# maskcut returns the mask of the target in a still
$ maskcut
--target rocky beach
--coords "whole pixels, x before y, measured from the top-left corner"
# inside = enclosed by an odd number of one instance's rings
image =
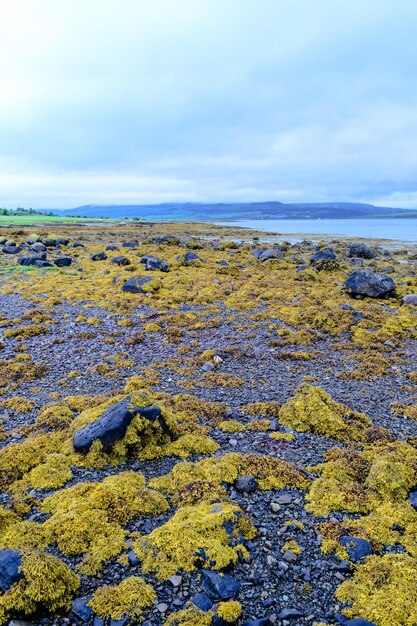
[[[338,626],[414,626],[417,622],[417,246],[344,239],[291,242],[254,231],[203,224],[130,223],[105,225],[50,225],[0,230],[0,623],[13,625],[176,626]]]

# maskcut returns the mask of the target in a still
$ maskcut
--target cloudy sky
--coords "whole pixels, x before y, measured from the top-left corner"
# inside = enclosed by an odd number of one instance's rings
[[[417,4],[416,0],[171,0],[0,0],[0,206],[71,207],[89,203],[133,203],[173,201],[247,201],[273,199],[284,201],[365,201],[392,206],[417,207]]]

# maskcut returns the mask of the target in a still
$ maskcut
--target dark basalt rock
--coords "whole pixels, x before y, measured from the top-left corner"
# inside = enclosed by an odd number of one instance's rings
[[[46,246],[40,242],[36,242],[32,244],[31,245],[30,247],[33,251],[38,252],[42,252],[46,250]]]
[[[138,243],[133,241],[129,241],[131,242],[123,242],[122,245],[124,247],[130,248],[134,248],[138,246]]]
[[[66,267],[71,265],[72,261],[73,260],[69,257],[60,257],[56,259],[54,259],[54,262],[57,267]]]
[[[151,271],[158,270],[164,272],[169,272],[169,265],[158,257],[151,255],[145,255],[141,258],[140,262],[145,264],[145,270]]]
[[[91,596],[85,596],[87,597],[78,598],[73,601],[71,608],[71,613],[77,617],[80,620],[85,623],[89,621],[93,614],[92,609],[88,606],[88,602],[91,600]]]
[[[130,265],[130,260],[126,257],[122,255],[112,258],[110,262],[113,264],[120,266],[125,266]]]
[[[275,259],[284,260],[284,256],[282,251],[278,249],[272,248],[274,249],[262,250],[258,250],[252,251],[252,255],[261,262],[271,259]]]
[[[2,249],[2,252],[6,254],[18,254],[21,250],[22,249],[18,246],[5,245]]]
[[[0,591],[6,592],[12,585],[23,577],[23,573],[19,572],[22,561],[19,552],[11,550],[0,550]]]
[[[283,608],[285,609],[281,610],[279,614],[277,615],[278,619],[286,620],[290,619],[294,619],[305,616],[304,615],[304,613],[296,609],[288,608]]]
[[[110,619],[109,626],[127,626],[130,622],[130,617],[126,615],[119,620]]]
[[[142,288],[144,285],[152,280],[150,277],[133,276],[127,280],[122,286],[122,291],[129,293],[140,293],[143,291]]]
[[[256,478],[252,476],[248,475],[243,475],[238,477],[235,481],[235,488],[240,492],[252,493],[257,490],[258,486],[258,482]]]
[[[19,256],[17,260],[17,264],[24,266],[36,266],[38,261],[45,261],[46,259],[46,254],[38,254],[40,255],[26,256]]]
[[[331,248],[324,248],[315,253],[310,259],[310,264],[318,270],[328,270],[335,269],[337,266],[336,254],[334,252]]]
[[[372,259],[377,256],[376,251],[366,244],[362,243],[357,243],[359,244],[354,244],[349,247],[348,254],[349,257],[355,257],[365,259]]]
[[[261,618],[253,620],[244,621],[242,625],[243,626],[271,626],[272,623],[268,617],[263,617],[265,618]]]
[[[342,536],[340,539],[340,543],[346,550],[350,558],[353,562],[357,562],[361,560],[372,553],[372,544],[368,541],[364,539],[351,536]]]
[[[105,252],[101,252],[94,254],[90,257],[92,261],[96,261],[105,260],[108,258]]]
[[[226,600],[234,597],[238,592],[240,588],[240,583],[228,574],[221,575],[217,571],[209,570],[203,570],[201,574],[201,583],[204,590],[212,599],[219,600]]]
[[[106,409],[102,415],[96,420],[82,429],[76,432],[73,439],[74,448],[76,452],[87,453],[91,447],[94,440],[99,439],[103,446],[104,451],[110,451],[113,445],[118,441],[123,438],[129,425],[136,415],[140,415],[152,422],[158,421],[162,428],[167,432],[167,427],[159,408],[153,405],[144,408],[133,405],[130,395]]]
[[[376,626],[375,624],[367,620],[360,618],[348,619],[344,616],[342,614],[336,613],[334,616],[338,623],[342,626]]]
[[[356,270],[350,274],[345,283],[345,288],[347,292],[353,295],[366,296],[374,298],[382,297],[390,294],[394,295],[396,287],[395,283],[391,277],[383,274],[379,274],[369,271]]]
[[[40,267],[38,268],[49,267],[53,267],[53,265],[51,262],[44,260],[38,260],[35,262],[35,266]]]
[[[109,251],[114,251],[118,250],[118,247],[117,246],[113,244],[110,244],[106,246],[106,250]]]
[[[410,492],[408,498],[410,503],[413,508],[417,511],[417,487]]]
[[[203,593],[197,593],[191,598],[191,602],[198,608],[203,611],[208,611],[212,608],[213,604],[213,602],[207,594]]]

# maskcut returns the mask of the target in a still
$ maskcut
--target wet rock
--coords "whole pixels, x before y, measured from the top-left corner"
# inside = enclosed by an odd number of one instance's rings
[[[252,255],[258,260],[262,262],[272,259],[284,260],[284,256],[282,251],[278,249],[274,248],[273,249],[263,250],[258,250],[252,251]]]
[[[372,544],[368,541],[364,539],[350,536],[342,536],[340,539],[340,543],[346,550],[350,558],[353,562],[357,562],[361,560],[372,553]]]
[[[111,263],[116,265],[119,266],[126,266],[130,264],[130,260],[126,257],[122,255],[118,256],[117,256],[112,259],[111,258]]]
[[[139,293],[143,292],[142,288],[144,285],[152,280],[150,277],[133,276],[127,280],[122,286],[122,291],[129,293]]]
[[[376,251],[366,244],[362,243],[358,243],[350,246],[348,252],[348,257],[354,257],[364,259],[372,259],[376,257]]]
[[[92,261],[96,261],[105,260],[108,258],[105,252],[100,252],[94,254],[90,257]]]
[[[140,415],[152,422],[157,421],[166,430],[166,425],[162,417],[160,409],[154,405],[142,408],[132,404],[131,396],[127,397],[106,409],[102,415],[92,423],[75,433],[73,440],[74,448],[76,452],[87,453],[91,447],[94,440],[99,439],[103,446],[104,451],[110,451],[113,445],[118,441],[123,438],[130,423],[136,415]]]
[[[283,620],[288,619],[295,619],[300,617],[304,617],[304,613],[296,609],[290,608],[285,608],[279,612],[277,616],[278,618]]]
[[[56,259],[54,259],[54,264],[58,267],[63,267],[70,266],[72,262],[72,259],[69,257],[60,257]]]
[[[347,292],[353,295],[367,296],[369,297],[376,298],[396,293],[395,292],[396,286],[392,278],[383,274],[379,274],[369,271],[355,270],[357,271],[352,272],[345,282],[345,288]]]
[[[244,492],[248,493],[252,493],[256,491],[258,487],[258,482],[256,478],[252,476],[248,475],[242,475],[237,478],[234,483],[235,487],[239,492],[244,493]]]
[[[198,593],[193,596],[192,595],[191,601],[196,607],[203,611],[208,611],[212,608],[213,604],[213,602],[209,596],[205,593]]]
[[[145,269],[149,271],[153,271],[158,270],[164,272],[169,272],[169,265],[158,257],[151,255],[145,255],[141,258],[140,262],[145,264]]]
[[[203,570],[201,574],[201,583],[204,590],[211,598],[215,599],[226,600],[234,597],[238,592],[240,588],[240,583],[228,574],[221,575],[220,573],[212,570]]]
[[[91,595],[86,597],[78,598],[73,601],[71,608],[71,613],[83,622],[88,622],[90,619],[93,613],[91,609],[87,604],[91,599]]]
[[[22,578],[23,574],[18,571],[21,565],[21,557],[19,552],[11,550],[0,550],[0,591],[6,592],[12,585],[14,583]]]
[[[407,294],[402,298],[401,303],[409,306],[417,306],[417,294]]]

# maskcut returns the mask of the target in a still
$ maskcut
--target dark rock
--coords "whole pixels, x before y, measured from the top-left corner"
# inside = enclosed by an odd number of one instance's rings
[[[203,593],[198,593],[193,596],[192,595],[191,601],[196,607],[203,611],[208,611],[212,608],[213,604],[213,602],[207,594]]]
[[[79,242],[75,242],[73,245],[74,248],[78,248],[80,247],[85,248],[85,245],[83,243]]]
[[[169,272],[169,266],[166,262],[155,256],[149,255],[144,255],[140,262],[145,264],[145,270],[151,271],[158,270],[164,272]]]
[[[18,254],[21,250],[22,249],[18,246],[14,246],[6,245],[2,247],[2,252],[6,254]]]
[[[197,254],[192,251],[187,251],[184,256],[184,260],[186,264],[191,264],[195,261],[200,260],[200,258]]]
[[[109,626],[127,626],[130,622],[130,617],[126,615],[119,620],[110,619]]]
[[[43,267],[53,267],[53,265],[51,262],[44,260],[38,260],[36,261],[35,262],[35,266],[42,268]]]
[[[376,251],[366,244],[362,243],[358,243],[350,246],[348,252],[348,257],[354,257],[364,259],[372,259],[376,257]]]
[[[401,303],[409,306],[417,306],[417,294],[407,294],[402,298]]]
[[[106,246],[106,250],[109,251],[114,251],[118,250],[118,247],[117,246],[113,244],[110,244]]]
[[[14,583],[22,578],[23,574],[19,570],[21,563],[21,557],[19,552],[11,550],[0,550],[0,591],[6,592],[12,585]]]
[[[105,260],[108,258],[105,252],[100,252],[94,254],[90,257],[92,261],[96,261]]]
[[[277,616],[278,618],[283,620],[288,619],[293,619],[297,618],[305,616],[304,615],[304,613],[296,609],[290,608],[283,608]]]
[[[228,267],[230,265],[227,263],[228,262],[222,259],[219,263],[220,266],[224,267]]]
[[[46,260],[46,255],[44,254],[40,254],[42,255],[26,256],[19,256],[17,260],[18,265],[27,266],[37,265],[37,262]]]
[[[417,488],[414,488],[409,494],[409,501],[412,507],[417,511]]]
[[[337,570],[342,573],[350,573],[352,570],[352,566],[349,561],[344,560],[340,562],[337,567]]]
[[[395,268],[392,266],[388,266],[384,268],[383,268],[382,272],[386,274],[391,274],[395,273]]]
[[[372,553],[372,544],[368,541],[364,539],[351,536],[342,536],[340,539],[340,543],[346,550],[350,558],[353,562],[357,562],[364,558]]]
[[[70,266],[72,262],[72,259],[69,257],[60,257],[56,259],[54,259],[55,266],[62,267]]]
[[[144,285],[152,280],[150,277],[133,276],[127,280],[122,286],[122,291],[129,293],[139,293],[143,292],[142,288]]]
[[[248,475],[243,475],[238,477],[235,481],[234,485],[237,490],[242,493],[244,492],[248,493],[252,493],[257,490],[258,486],[258,482],[256,478],[252,476]]]
[[[240,583],[228,574],[221,575],[219,572],[211,570],[203,570],[201,573],[201,583],[204,590],[211,598],[215,599],[226,600],[234,597],[238,592],[240,588]]]
[[[73,601],[71,608],[71,613],[72,613],[83,622],[88,622],[90,619],[93,613],[91,609],[87,604],[91,599],[91,595],[86,597],[78,598]]]
[[[367,620],[360,618],[348,619],[340,613],[335,613],[334,617],[341,626],[376,626],[375,624],[370,622]]]
[[[133,550],[130,550],[127,554],[129,562],[129,563],[131,566],[135,566],[139,564],[140,561],[136,554]]]
[[[111,258],[111,263],[120,266],[125,266],[130,265],[130,260],[126,257],[122,255],[121,256],[117,256],[112,259]]]
[[[391,294],[395,294],[396,285],[392,278],[383,274],[379,274],[369,271],[355,270],[357,271],[352,272],[345,282],[345,288],[347,292],[353,295],[368,296],[368,297],[377,298]]]
[[[130,248],[134,248],[138,246],[138,243],[133,241],[129,241],[131,242],[123,242],[122,245],[124,247]]]
[[[263,617],[265,618],[261,618],[253,620],[248,620],[243,622],[242,626],[270,626],[273,624],[272,623],[268,617]]]
[[[252,251],[252,255],[261,262],[263,262],[267,260],[274,259],[284,260],[284,256],[282,251],[278,249],[273,248],[273,249],[262,250],[258,250]]]
[[[30,246],[33,251],[38,252],[42,252],[46,250],[46,246],[40,242],[35,242]]]
[[[338,268],[338,263],[336,259],[336,255],[331,248],[324,248],[315,253],[310,259],[310,264],[318,270],[332,270]]]
[[[104,451],[110,451],[113,445],[118,441],[123,438],[130,423],[136,415],[140,415],[152,422],[157,421],[166,432],[167,427],[164,421],[159,408],[153,405],[144,408],[133,405],[130,395],[106,409],[103,414],[92,423],[75,433],[73,440],[74,449],[78,452],[87,453],[91,447],[94,440],[99,439],[103,446]]]
[[[93,622],[93,626],[105,626],[105,622],[104,619],[98,616],[95,616]]]

